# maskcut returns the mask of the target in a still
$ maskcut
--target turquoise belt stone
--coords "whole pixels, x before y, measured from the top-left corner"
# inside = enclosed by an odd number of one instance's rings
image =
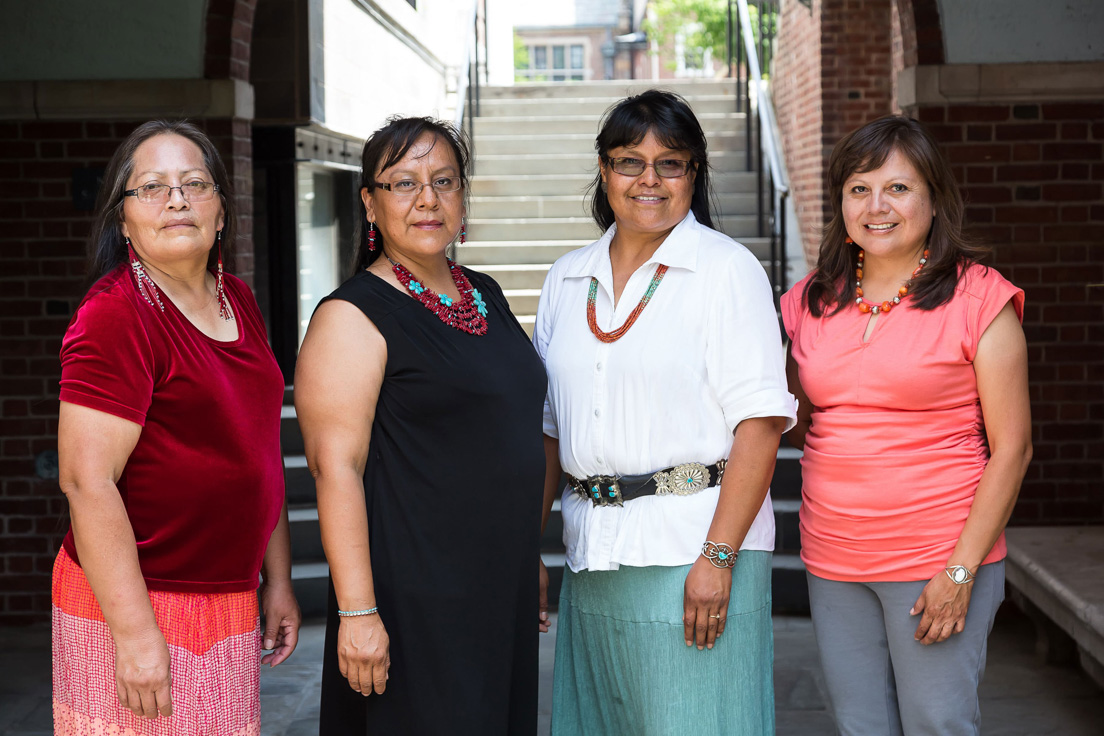
[[[595,506],[623,506],[625,501],[649,495],[671,495],[686,496],[695,494],[709,487],[721,484],[727,460],[721,460],[709,466],[699,463],[685,463],[648,474],[625,476],[594,476],[583,479],[568,475],[568,484],[577,495],[590,499]]]

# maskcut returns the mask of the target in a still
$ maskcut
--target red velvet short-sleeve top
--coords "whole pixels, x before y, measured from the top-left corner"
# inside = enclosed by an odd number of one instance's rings
[[[60,400],[96,409],[142,425],[142,432],[117,484],[135,535],[141,569],[149,590],[216,593],[255,590],[266,547],[285,500],[279,429],[284,381],[268,343],[262,316],[248,287],[234,276],[225,276],[225,290],[235,314],[239,338],[223,343],[202,333],[162,294],[163,312],[140,296],[126,263],[96,282],[70,321],[62,346]],[[71,529],[62,544],[73,559],[78,560]]]
[[[849,305],[834,315],[813,318],[802,297],[809,275],[781,298],[782,315],[802,387],[812,404],[812,419],[802,459],[803,499],[800,515],[803,560],[811,573],[827,579],[849,581],[909,581],[930,579],[946,565],[964,525],[989,456],[973,363],[981,335],[1009,300],[1022,321],[1024,294],[994,270],[975,264],[964,271],[951,301],[931,311],[908,307],[908,296],[899,307],[879,316],[868,342],[862,340],[870,316]],[[993,562],[1006,556],[1003,533],[984,562]]]

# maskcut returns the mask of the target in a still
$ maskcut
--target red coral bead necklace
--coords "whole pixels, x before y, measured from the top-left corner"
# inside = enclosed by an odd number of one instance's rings
[[[445,294],[438,294],[415,279],[412,273],[401,264],[388,257],[393,271],[400,283],[421,303],[447,325],[472,335],[481,336],[486,335],[488,329],[486,304],[480,292],[472,286],[459,264],[447,258],[451,276],[461,297],[458,302]]]

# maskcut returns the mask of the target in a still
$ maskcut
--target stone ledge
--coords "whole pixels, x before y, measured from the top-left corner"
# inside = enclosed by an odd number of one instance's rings
[[[1090,527],[1016,527],[1006,530],[1008,553],[1006,564],[1006,578],[1016,597],[1025,599],[1076,643],[1082,667],[1104,688],[1104,578],[1100,575],[1104,566],[1104,526]]]
[[[171,79],[167,80],[37,81],[0,82],[0,119],[11,120],[134,119],[147,119],[156,117],[237,118],[251,120],[254,115],[254,93],[252,85],[242,80]]]
[[[1104,62],[1057,62],[1049,63],[920,65],[903,69],[898,76],[898,104],[903,109],[917,105],[964,102],[985,103],[1005,103],[1014,101],[1097,100],[1104,98]]]

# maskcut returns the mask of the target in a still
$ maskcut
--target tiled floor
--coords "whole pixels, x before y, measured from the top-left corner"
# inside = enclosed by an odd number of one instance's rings
[[[984,736],[1098,736],[1104,732],[1104,693],[1077,669],[1038,664],[1033,654],[1034,634],[1028,620],[1006,604],[991,638],[987,674],[981,689]],[[781,736],[829,736],[834,732],[825,705],[823,679],[817,660],[810,620],[799,617],[775,617],[777,733]],[[45,628],[0,630],[0,734],[45,736],[51,733],[49,651],[49,634]],[[305,626],[297,653],[278,668],[262,670],[263,736],[303,736],[316,734],[323,628],[318,624]],[[549,733],[554,632],[541,638],[541,688],[538,719],[540,735]]]

